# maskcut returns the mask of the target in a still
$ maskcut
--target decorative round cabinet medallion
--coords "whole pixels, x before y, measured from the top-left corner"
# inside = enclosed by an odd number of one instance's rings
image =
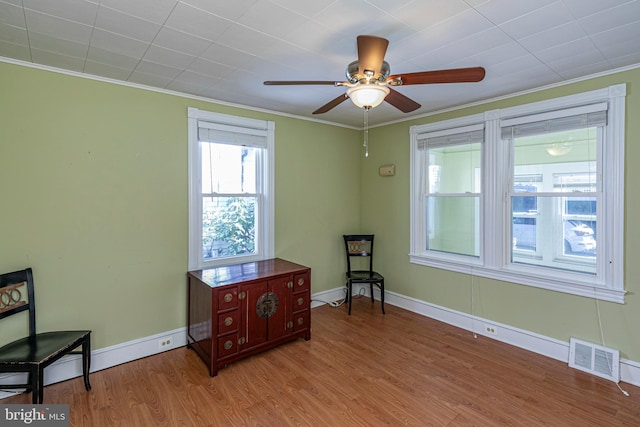
[[[278,296],[272,292],[266,292],[258,298],[256,305],[256,309],[257,315],[261,318],[270,318],[277,310],[279,302]]]

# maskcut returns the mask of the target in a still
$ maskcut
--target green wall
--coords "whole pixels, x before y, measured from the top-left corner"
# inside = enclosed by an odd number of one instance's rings
[[[32,266],[36,279],[39,330],[88,327],[94,331],[93,346],[98,349],[186,326],[185,272],[187,268],[187,107],[276,121],[276,256],[311,266],[314,293],[343,286],[344,262],[340,235],[347,232],[371,232],[376,234],[376,267],[385,274],[387,290],[465,313],[471,313],[471,288],[474,292],[474,315],[565,341],[571,336],[595,342],[601,342],[594,300],[416,265],[409,264],[409,126],[586,91],[627,82],[625,272],[627,295],[625,304],[599,302],[607,345],[621,350],[623,357],[640,362],[640,339],[634,329],[640,322],[640,264],[633,261],[640,255],[640,228],[635,226],[640,198],[633,185],[640,177],[634,161],[640,158],[640,146],[634,142],[640,137],[640,97],[636,92],[640,74],[639,69],[456,111],[370,129],[370,156],[364,159],[360,131],[227,106],[0,62],[0,270],[4,272]],[[25,332],[24,319],[4,320],[0,344]],[[396,164],[395,177],[378,176],[379,165]]]
[[[571,336],[596,343],[602,343],[596,310],[600,310],[606,346],[621,350],[621,357],[640,362],[640,335],[635,331],[640,322],[640,263],[636,262],[640,254],[640,229],[637,225],[640,206],[640,196],[635,187],[640,178],[640,169],[634,166],[640,158],[640,122],[636,118],[640,116],[640,70],[636,69],[494,102],[405,122],[376,128],[370,130],[370,157],[362,168],[362,227],[376,233],[377,268],[385,274],[387,290],[437,305],[477,316],[567,342]],[[624,304],[599,302],[599,306],[591,299],[417,265],[409,263],[409,170],[410,164],[409,127],[468,115],[597,89],[620,83],[627,83],[626,113],[625,224],[625,288],[628,292]],[[396,163],[396,176],[391,178],[377,177],[377,165]],[[474,305],[471,309],[472,289]]]
[[[188,236],[187,133],[187,107],[194,108],[276,121],[276,242],[275,255],[312,267],[313,293],[342,286],[344,264],[340,234],[359,227],[360,209],[358,197],[360,170],[359,131],[214,104],[202,101],[0,62],[0,194],[2,198],[0,226],[0,271],[6,272],[29,267],[34,268],[39,330],[86,328],[93,329],[93,347],[97,349],[186,326],[186,281]],[[26,318],[10,319],[3,321],[0,344],[26,332]]]

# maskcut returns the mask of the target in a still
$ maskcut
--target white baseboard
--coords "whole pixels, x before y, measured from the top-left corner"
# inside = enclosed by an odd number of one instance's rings
[[[390,304],[429,317],[474,333],[568,363],[569,355],[569,343],[503,324],[401,295],[390,291],[385,291],[385,303]],[[186,327],[177,329],[92,351],[91,372],[99,371],[104,369],[187,345]],[[56,362],[45,370],[45,384],[47,385],[82,376],[81,355],[71,355]],[[620,380],[640,387],[640,363],[620,358]],[[312,307],[343,300],[345,295],[345,287],[341,287],[313,294],[311,298]],[[23,374],[8,374],[0,377],[0,382],[7,384],[17,384],[26,381]],[[352,290],[354,294],[370,296],[368,286],[356,287]],[[14,393],[0,391],[0,399],[14,395]],[[494,335],[485,332],[485,326],[492,328],[498,333]],[[160,346],[160,342],[170,340],[170,345]]]

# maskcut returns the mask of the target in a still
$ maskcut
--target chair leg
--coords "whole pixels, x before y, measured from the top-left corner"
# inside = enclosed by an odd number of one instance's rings
[[[348,304],[350,298],[349,291],[349,284],[348,279],[346,283],[345,281],[345,299],[344,303],[347,304]]]
[[[85,388],[87,391],[91,390],[91,387],[89,379],[90,370],[91,354],[90,333],[85,339],[82,344],[82,349],[83,371],[83,375]]]
[[[370,283],[370,288],[371,302],[373,303],[375,302],[374,297],[373,287],[373,283]]]
[[[385,314],[384,305],[384,300],[385,298],[384,293],[385,295],[384,286],[384,281],[385,280],[381,281],[380,285],[379,285],[381,293],[381,303],[382,313]]]
[[[32,404],[42,404],[43,400],[44,383],[43,378],[43,370],[40,366],[36,366],[29,374],[29,380],[31,385],[32,399]]]
[[[352,314],[351,313],[352,303],[352,284],[351,280],[348,280],[347,283],[347,288],[348,308],[348,315]]]

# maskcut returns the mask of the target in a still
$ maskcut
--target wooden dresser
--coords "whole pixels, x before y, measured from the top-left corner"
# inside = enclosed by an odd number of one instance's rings
[[[310,268],[277,258],[268,260],[193,271],[188,272],[188,319],[187,344],[199,355],[209,368],[211,377],[217,375],[218,370],[228,364],[298,338],[310,339]]]

